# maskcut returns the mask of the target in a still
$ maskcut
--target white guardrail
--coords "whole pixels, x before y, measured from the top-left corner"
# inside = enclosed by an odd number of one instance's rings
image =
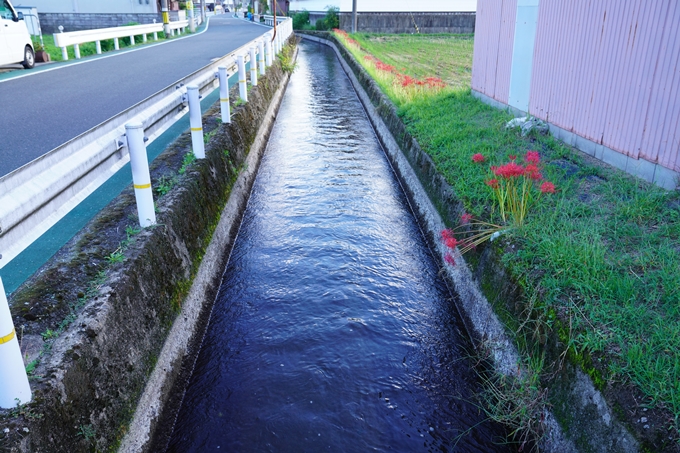
[[[55,45],[62,49],[62,60],[68,60],[67,47],[72,45],[74,48],[75,59],[81,59],[79,45],[86,43],[95,42],[97,55],[102,53],[101,42],[103,40],[114,39],[114,49],[119,51],[119,38],[129,37],[132,45],[135,43],[135,36],[142,36],[142,42],[147,42],[147,34],[153,34],[154,41],[158,41],[158,32],[164,31],[164,24],[153,22],[153,24],[138,25],[76,31],[72,32],[63,32],[63,27],[59,26],[60,32],[53,34]],[[189,25],[190,18],[185,20],[170,22],[167,27],[173,37],[176,29],[182,33]],[[196,27],[202,22],[200,16],[193,19]]]
[[[265,25],[272,26],[273,28],[274,22],[274,16],[270,15],[263,15]],[[277,16],[277,29],[279,24],[289,19],[287,17]]]
[[[201,95],[206,95],[218,87],[218,67],[226,67],[230,76],[236,72],[238,61],[248,62],[257,55],[266,56],[266,66],[271,66],[273,58],[282,50],[285,40],[293,33],[292,20],[288,18],[277,26],[276,36],[272,42],[274,33],[270,31],[179,81],[171,85],[18,169],[0,178],[0,269],[39,237],[129,161],[128,145],[125,135],[125,124],[141,122],[148,144],[159,136],[188,111],[187,86],[196,85]],[[245,92],[245,75],[244,77],[240,84]]]

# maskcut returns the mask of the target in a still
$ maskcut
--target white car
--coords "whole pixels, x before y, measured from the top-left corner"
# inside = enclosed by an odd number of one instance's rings
[[[18,63],[20,63],[27,69],[33,68],[35,63],[35,55],[31,39],[22,15],[16,12],[9,0],[0,0],[0,66]]]

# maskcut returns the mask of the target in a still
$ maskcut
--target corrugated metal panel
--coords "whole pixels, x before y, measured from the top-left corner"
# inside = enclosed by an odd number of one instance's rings
[[[498,53],[495,93],[496,99],[504,103],[508,104],[513,50],[513,43],[516,19],[517,4],[517,0],[503,0],[500,28],[500,43]]]
[[[674,151],[668,147],[669,140],[675,135],[675,131],[670,131],[670,125],[676,123],[672,115],[675,106],[679,101],[677,97],[677,83],[678,57],[680,50],[678,45],[680,8],[677,1],[672,1],[664,18],[660,19],[658,24],[663,31],[651,95],[648,114],[645,119],[645,126],[640,155],[646,159],[668,165],[672,160],[672,155],[677,153],[677,147]],[[671,96],[675,90],[676,98]]]
[[[508,98],[510,69],[512,58],[512,40],[516,10],[516,0],[479,0],[476,16],[474,52],[473,59],[472,88],[502,102],[507,103]]]
[[[678,171],[680,166],[680,3],[676,0],[575,0],[567,2],[560,0],[540,0],[529,109],[533,115],[635,158],[640,157]],[[478,6],[497,11],[486,11],[489,40],[498,39],[499,44],[486,43],[486,69],[492,74],[486,74],[487,94],[506,104],[511,61],[506,58],[506,45],[511,49],[517,1],[480,0]],[[475,39],[482,39],[479,26]],[[503,28],[511,21],[513,28]]]

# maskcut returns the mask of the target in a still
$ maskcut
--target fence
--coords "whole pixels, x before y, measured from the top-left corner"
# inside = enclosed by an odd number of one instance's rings
[[[292,19],[285,19],[278,27],[277,36],[272,43],[273,33],[269,32],[186,77],[175,85],[169,86],[99,125],[5,176],[0,179],[0,268],[12,259],[129,161],[129,157],[125,126],[130,123],[141,123],[148,144],[159,136],[188,111],[187,86],[196,86],[202,96],[213,91],[218,86],[219,67],[225,67],[231,74],[235,72],[238,58],[248,63],[251,57],[251,47],[255,47],[253,55],[266,53],[267,66],[271,65],[271,58],[280,52],[286,39],[292,34]],[[244,74],[239,76],[239,84],[247,82]],[[264,39],[263,46],[258,45]]]
[[[667,188],[676,188],[680,162],[680,92],[680,36],[677,25],[680,21],[680,3],[674,0],[633,0],[622,3],[616,0],[559,2],[544,0],[487,0],[479,2],[473,63],[472,88],[480,97],[513,107],[547,121],[557,137],[589,154],[630,173]]]
[[[442,12],[438,13],[404,12],[362,12],[357,14],[357,31],[363,32],[382,33],[475,33],[475,12]],[[352,13],[339,13],[340,29],[348,31],[352,30]]]

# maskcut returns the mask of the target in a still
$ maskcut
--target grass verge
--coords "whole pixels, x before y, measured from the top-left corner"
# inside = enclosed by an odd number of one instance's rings
[[[631,387],[641,407],[659,409],[669,417],[661,418],[659,428],[677,439],[680,417],[680,193],[666,191],[606,166],[548,136],[533,133],[523,138],[517,129],[504,129],[511,115],[487,106],[472,96],[470,88],[473,42],[471,35],[389,35],[335,33],[397,107],[399,116],[464,204],[466,212],[484,221],[502,225],[492,190],[485,182],[493,177],[487,165],[500,165],[533,149],[540,153],[543,176],[556,184],[557,192],[533,203],[522,227],[507,230],[508,247],[495,246],[512,280],[521,288],[521,305],[530,308],[531,323],[507,320],[525,353],[536,354],[535,346],[545,342],[543,331],[559,337],[567,349],[563,353],[593,377],[596,385]],[[471,158],[478,153],[485,157],[483,166]],[[441,80],[443,85],[426,85],[429,78]],[[409,77],[422,83],[409,83]]]

